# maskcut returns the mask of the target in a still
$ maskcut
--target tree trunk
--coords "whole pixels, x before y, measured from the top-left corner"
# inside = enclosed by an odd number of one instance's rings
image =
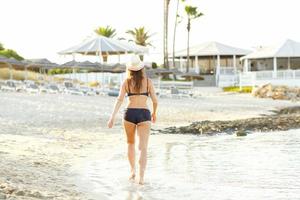
[[[175,46],[176,38],[176,34],[178,19],[178,12],[179,4],[179,0],[177,0],[176,14],[175,19],[174,29],[173,38],[173,47],[172,60],[172,64],[174,68],[176,68],[175,63]]]
[[[103,58],[103,62],[106,63],[107,63],[108,57],[107,55],[103,55],[102,58]]]
[[[164,0],[164,32],[163,30],[164,34],[163,44],[164,54],[164,67],[169,68],[168,57],[168,11],[169,1],[171,0]]]
[[[190,32],[190,19],[188,19],[187,32],[188,30],[187,45],[187,59],[186,72],[189,72],[189,66],[190,62],[189,64],[190,60],[189,51],[189,46]]]

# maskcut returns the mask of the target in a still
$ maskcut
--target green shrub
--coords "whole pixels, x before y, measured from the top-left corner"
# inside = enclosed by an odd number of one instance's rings
[[[55,70],[55,74],[62,74],[63,70],[64,69],[60,69],[58,68],[56,69]]]
[[[56,68],[48,70],[48,74],[50,75],[61,74],[72,73],[72,69],[67,69]]]
[[[3,49],[5,50],[0,50],[0,55],[4,56],[8,58],[15,58],[17,60],[23,60],[25,59],[21,56],[15,51],[11,49]]]
[[[65,68],[67,69],[62,69],[62,73],[65,74],[69,73],[69,69]]]
[[[152,69],[157,69],[157,67],[158,67],[156,62],[152,62]]]
[[[56,69],[50,69],[49,71],[48,69],[48,74],[51,75],[55,75],[56,73]]]
[[[165,81],[172,81],[174,80],[169,77],[164,77],[160,80]]]

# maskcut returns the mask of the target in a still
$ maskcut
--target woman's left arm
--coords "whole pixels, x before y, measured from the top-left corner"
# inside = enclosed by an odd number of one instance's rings
[[[115,120],[115,118],[123,102],[126,92],[126,80],[125,80],[122,85],[119,92],[119,95],[116,100],[113,111],[109,120],[107,124],[109,128],[112,128]]]

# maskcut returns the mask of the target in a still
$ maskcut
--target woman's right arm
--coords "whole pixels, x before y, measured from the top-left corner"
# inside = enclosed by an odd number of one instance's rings
[[[123,101],[126,94],[126,80],[125,80],[122,85],[119,92],[119,96],[117,98],[114,106],[113,111],[109,120],[107,124],[109,128],[112,128],[113,124],[114,124],[115,118],[121,106]]]
[[[150,88],[148,89],[150,89],[149,93],[150,91],[150,96],[152,101],[153,107],[152,113],[151,118],[152,116],[152,122],[155,123],[156,121],[156,117],[157,111],[158,101],[155,91],[154,86],[151,80],[149,81],[150,83]]]

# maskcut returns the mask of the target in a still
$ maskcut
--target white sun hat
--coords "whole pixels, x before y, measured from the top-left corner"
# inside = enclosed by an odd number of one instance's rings
[[[141,58],[137,55],[133,55],[130,60],[130,61],[126,63],[126,66],[128,70],[137,71],[138,71],[144,68],[145,65],[144,64],[140,59]]]

